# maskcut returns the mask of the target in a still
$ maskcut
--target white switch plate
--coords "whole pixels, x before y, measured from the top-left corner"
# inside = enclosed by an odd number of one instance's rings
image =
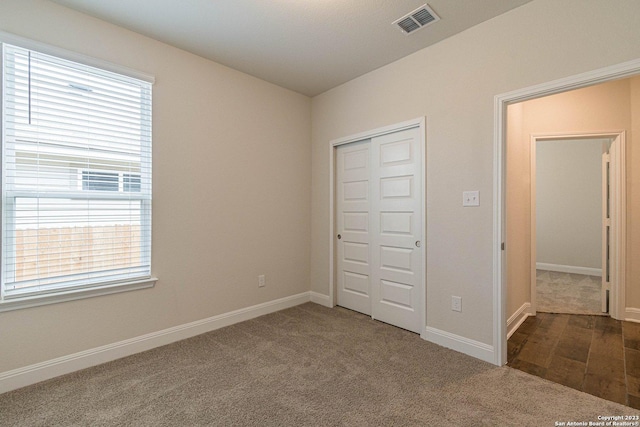
[[[265,275],[259,275],[258,278],[258,287],[265,287],[266,283]]]
[[[452,296],[452,300],[451,307],[453,311],[461,312],[462,311],[461,302],[461,297],[457,296]]]
[[[467,207],[470,206],[480,206],[479,191],[463,191],[463,206]]]

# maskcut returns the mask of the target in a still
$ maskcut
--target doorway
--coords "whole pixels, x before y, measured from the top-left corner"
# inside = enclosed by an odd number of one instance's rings
[[[631,330],[605,312],[610,309],[613,316],[619,315],[615,308],[618,293],[617,278],[624,255],[620,255],[618,230],[621,223],[618,213],[624,213],[624,173],[625,131],[607,132],[588,132],[584,122],[596,129],[615,124],[614,128],[631,129],[629,118],[631,81],[627,79],[576,90],[513,105],[514,112],[522,113],[520,123],[517,114],[511,116],[515,121],[506,127],[521,128],[522,132],[514,132],[507,148],[507,169],[519,166],[526,169],[526,176],[508,173],[507,223],[514,219],[514,203],[525,205],[528,215],[518,224],[508,227],[507,246],[513,249],[507,253],[507,274],[512,280],[507,289],[509,297],[530,285],[528,308],[520,320],[510,323],[507,346],[508,366],[585,392],[622,403],[627,403],[627,378],[633,374],[624,368],[628,351],[624,346],[623,335]],[[513,244],[513,233],[526,232],[530,226],[529,235],[520,235],[530,246],[529,253]],[[530,192],[530,196],[518,197],[513,188]],[[519,255],[527,258],[517,270]],[[580,129],[584,132],[567,132],[567,129]]]
[[[595,315],[607,315],[611,312],[617,319],[618,307],[612,307],[610,303],[619,301],[618,272],[621,268],[619,258],[624,258],[624,247],[621,254],[618,246],[620,222],[618,213],[624,211],[625,201],[624,189],[625,139],[624,132],[606,133],[587,134],[533,135],[531,141],[531,314],[538,312]]]
[[[333,141],[331,147],[332,177],[332,233],[331,246],[335,254],[331,267],[332,287],[332,301],[338,305],[360,312],[378,320],[421,334],[425,328],[425,258],[423,249],[424,231],[424,118]]]
[[[607,79],[601,83],[567,90],[566,81],[557,85],[565,89],[550,96],[541,96],[540,91],[532,90],[533,98],[505,105],[508,121],[504,151],[508,159],[521,158],[520,163],[505,162],[507,193],[500,210],[506,217],[500,232],[507,243],[500,260],[505,268],[502,292],[506,292],[507,332],[508,340],[504,358],[509,366],[594,395],[625,404],[631,404],[634,397],[626,394],[635,373],[629,370],[636,351],[629,347],[629,338],[637,328],[629,321],[634,309],[634,298],[625,301],[625,278],[629,278],[632,295],[635,278],[624,273],[627,266],[632,267],[634,257],[631,243],[626,253],[627,211],[630,226],[634,218],[633,206],[626,206],[627,181],[631,200],[639,189],[633,187],[633,150],[625,145],[625,132],[635,129],[640,108],[640,77],[633,76],[625,79]],[[536,201],[544,191],[562,186],[560,174],[539,177],[540,163],[545,160],[544,146],[557,148],[564,144],[575,149],[588,146],[591,140],[591,172],[601,171],[600,176],[582,177],[570,191],[581,195],[576,199],[573,194],[555,194],[555,198],[542,207]],[[567,301],[562,301],[554,307],[543,307],[538,287],[544,274],[567,278],[590,279],[591,284],[599,284],[600,298],[588,313],[568,314]],[[591,213],[559,212],[554,209],[564,204],[580,204],[587,195],[587,189],[593,195]],[[568,155],[570,161],[554,166],[575,180],[577,173],[574,169],[581,154],[574,150]],[[571,240],[583,239],[580,247],[563,248],[562,235],[571,228],[580,228],[583,234]],[[525,207],[516,218],[507,216],[518,205]],[[573,259],[563,258],[549,248],[573,254]],[[558,163],[561,153],[547,153],[546,158]],[[520,297],[527,299],[520,308],[514,312],[514,302]],[[588,217],[598,217],[587,226],[576,227]],[[519,247],[512,237],[523,229],[519,236],[524,244]],[[522,294],[517,295],[518,276],[525,279],[520,281]],[[510,136],[520,141],[520,145],[507,143]],[[551,216],[555,224],[542,221],[544,215]],[[577,255],[583,252],[590,253],[579,262]],[[639,64],[633,64],[628,70],[640,71]],[[561,224],[560,217],[567,213],[569,220]],[[586,244],[586,230],[590,231],[590,244]],[[518,165],[526,174],[514,173]],[[540,236],[540,229],[552,236]],[[513,132],[519,124],[521,132]],[[518,257],[526,260],[518,265]]]
[[[514,293],[506,290],[510,281],[507,277],[507,256],[511,249],[505,242],[508,226],[506,218],[507,176],[508,171],[506,166],[508,129],[506,125],[511,107],[525,101],[536,101],[550,95],[562,94],[579,89],[596,87],[603,83],[608,83],[626,79],[636,80],[633,87],[637,87],[637,80],[640,73],[640,59],[624,63],[499,95],[495,96],[494,181],[494,242],[493,247],[494,259],[494,346],[495,364],[504,365],[507,361],[507,333],[512,328],[507,325],[507,320],[521,324],[531,313],[531,305],[524,304],[510,315],[509,299]],[[626,272],[624,267],[618,271],[619,284],[618,301],[611,301],[612,312],[617,307],[620,316],[626,319],[640,320],[635,308],[624,307],[624,300]],[[566,123],[557,109],[544,111],[545,115],[554,119],[561,125]],[[626,225],[625,210],[619,213],[621,229]],[[604,127],[610,129],[622,129],[626,127],[609,125]],[[627,263],[625,267],[633,270],[633,263]],[[618,248],[624,248],[623,241],[618,241]],[[638,102],[633,102],[631,106],[637,110]],[[620,230],[620,236],[626,237],[625,232]],[[530,263],[531,256],[524,258]],[[621,263],[625,262],[624,257],[620,257]],[[635,193],[632,187],[630,194]]]

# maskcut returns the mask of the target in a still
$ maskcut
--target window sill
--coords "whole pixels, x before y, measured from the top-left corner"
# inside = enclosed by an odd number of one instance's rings
[[[7,300],[0,302],[0,312],[4,312],[21,309],[34,307],[82,299],[136,290],[153,287],[158,279],[154,277],[149,277],[136,280],[114,284],[110,284],[88,288],[57,292],[49,294],[38,295]]]

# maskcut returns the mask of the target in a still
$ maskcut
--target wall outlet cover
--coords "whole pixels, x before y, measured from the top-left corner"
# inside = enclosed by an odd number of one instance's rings
[[[476,191],[463,191],[463,206],[467,207],[474,206],[480,206],[479,191],[475,190]]]

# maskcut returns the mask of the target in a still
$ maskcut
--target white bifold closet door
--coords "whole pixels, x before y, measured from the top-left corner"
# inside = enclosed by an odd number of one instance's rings
[[[413,128],[338,147],[336,164],[337,300],[338,305],[370,315],[375,319],[418,333],[422,330],[422,308],[424,304],[424,293],[422,277],[422,194],[422,158],[419,128]]]

